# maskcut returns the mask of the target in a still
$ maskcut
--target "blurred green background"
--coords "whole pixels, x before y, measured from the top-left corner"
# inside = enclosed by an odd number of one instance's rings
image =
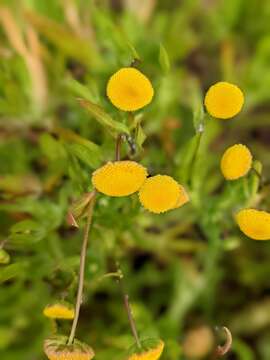
[[[0,3],[0,242],[11,258],[10,264],[0,264],[0,354],[2,360],[44,360],[42,341],[52,333],[51,322],[42,316],[45,304],[61,299],[74,303],[75,298],[82,231],[71,229],[66,223],[67,210],[71,203],[91,188],[91,172],[101,164],[114,158],[114,138],[78,103],[77,98],[85,98],[99,105],[117,121],[128,123],[127,115],[113,108],[105,96],[106,81],[113,72],[139,58],[138,67],[151,79],[156,94],[151,105],[136,114],[136,128],[132,135],[137,146],[135,154],[129,154],[129,145],[123,144],[123,158],[133,158],[148,167],[150,174],[166,173],[186,185],[192,201],[180,209],[159,216],[143,211],[136,196],[117,199],[99,196],[94,216],[94,224],[87,256],[85,291],[77,337],[95,348],[97,360],[111,360],[124,359],[125,351],[133,342],[118,285],[114,278],[101,276],[114,271],[115,258],[120,262],[141,337],[161,337],[166,344],[163,360],[191,359],[194,354],[199,359],[210,359],[214,326],[227,326],[233,334],[233,348],[227,359],[270,359],[270,243],[251,241],[240,233],[233,219],[234,212],[247,205],[269,210],[270,142],[270,0],[106,0],[7,0]],[[232,120],[224,121],[207,118],[196,162],[193,155],[198,141],[198,126],[201,121],[203,95],[210,85],[222,79],[239,85],[245,94],[245,105],[242,113]],[[230,183],[224,182],[219,169],[220,157],[227,146],[240,142],[246,144],[263,166],[263,176],[260,185],[252,171],[247,178]],[[59,333],[69,334],[70,322],[58,322]]]

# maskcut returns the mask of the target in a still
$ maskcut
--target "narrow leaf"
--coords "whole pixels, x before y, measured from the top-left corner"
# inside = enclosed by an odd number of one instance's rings
[[[98,122],[107,129],[113,132],[114,133],[124,133],[129,134],[129,130],[128,130],[127,126],[120,122],[118,122],[114,120],[99,106],[89,101],[83,99],[79,99],[79,101],[80,105],[93,115]]]

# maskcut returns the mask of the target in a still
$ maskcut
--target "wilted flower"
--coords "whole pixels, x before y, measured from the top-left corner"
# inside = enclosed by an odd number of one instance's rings
[[[238,225],[243,233],[249,237],[255,240],[270,240],[270,213],[254,209],[244,209],[239,211],[236,215],[236,220]]]
[[[199,326],[188,331],[185,337],[183,344],[183,352],[185,356],[189,359],[198,359],[205,358],[210,352],[213,348],[215,341],[213,333],[209,327],[205,326]]]
[[[142,73],[138,70],[134,68],[130,67],[126,67],[119,70],[114,74],[110,78],[107,85],[107,95],[110,100],[114,106],[124,111],[134,111],[139,109],[145,106],[151,102],[154,92],[152,85],[148,78]]]
[[[74,309],[73,305],[70,304],[66,302],[57,302],[53,304],[50,304],[45,307],[43,311],[44,316],[54,319],[63,319],[72,320],[74,317],[75,312]]]
[[[114,162],[109,162],[100,168],[95,171],[92,176],[92,182],[95,188],[100,192],[106,195],[111,196],[118,197],[130,195],[138,191],[144,182],[147,176],[147,170],[143,166],[136,162],[132,161],[116,161]]]
[[[67,344],[68,338],[64,336],[55,336],[48,339],[44,341],[44,351],[47,356],[49,360],[90,360],[95,356],[93,349],[86,344],[79,341],[76,338],[73,343],[69,345]]]
[[[221,165],[221,170],[224,176],[228,180],[234,180],[246,175],[250,169],[252,164],[252,155],[249,149],[244,145],[240,144],[236,144],[228,148],[224,153],[222,157],[220,167]]]
[[[157,175],[147,179],[139,191],[139,198],[142,205],[148,210],[155,213],[160,213],[165,212],[169,210],[177,208],[189,201],[188,196],[183,187],[176,182],[172,177],[165,175]]]
[[[218,82],[210,87],[207,92],[205,98],[205,105],[208,113],[214,117],[222,119],[228,119],[233,117],[238,114],[241,110],[243,106],[244,102],[244,96],[241,90],[236,85],[226,82]]]
[[[150,339],[151,340],[146,340],[142,342],[142,348],[140,349],[137,348],[128,358],[128,360],[158,360],[160,357],[163,351],[164,347],[164,343],[162,340]]]

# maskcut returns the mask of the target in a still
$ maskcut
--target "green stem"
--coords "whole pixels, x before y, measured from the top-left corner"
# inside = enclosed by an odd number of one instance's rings
[[[69,345],[73,343],[75,335],[79,317],[80,309],[82,301],[83,289],[84,282],[85,264],[86,255],[89,236],[89,232],[91,227],[93,214],[94,205],[95,203],[96,192],[94,189],[94,193],[89,205],[86,224],[85,227],[83,241],[81,251],[80,262],[79,279],[77,295],[75,311],[75,314],[68,342]]]

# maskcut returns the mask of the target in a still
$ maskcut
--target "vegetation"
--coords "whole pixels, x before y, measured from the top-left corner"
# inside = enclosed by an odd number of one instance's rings
[[[140,339],[162,339],[165,345],[161,360],[212,359],[221,332],[212,331],[216,326],[229,328],[233,338],[232,349],[227,358],[245,360],[270,359],[270,315],[269,280],[270,242],[251,240],[240,231],[234,215],[246,207],[270,211],[269,185],[270,93],[270,2],[266,0],[143,0],[101,1],[88,0],[1,0],[0,5],[0,165],[0,355],[3,360],[40,360],[46,358],[43,349],[44,340],[56,332],[69,337],[78,287],[81,245],[87,234],[83,229],[92,222],[86,256],[83,296],[76,337],[93,348],[97,360],[125,360],[134,343],[123,301],[129,311],[128,297]],[[187,193],[190,201],[179,208],[160,214],[152,213],[143,208],[136,193],[126,197],[111,197],[94,191],[91,179],[94,171],[115,158],[134,161],[145,167],[151,176],[161,174],[168,175],[177,181]],[[111,76],[121,68],[131,66],[146,75],[154,88],[154,97],[148,86],[147,106],[131,113],[116,109],[106,95],[106,86]],[[220,81],[236,84],[243,92],[245,99],[242,111],[232,119],[215,119],[204,110],[204,97],[209,87]],[[219,163],[228,147],[241,143],[247,146],[253,157],[252,169],[244,168],[240,178],[232,181],[224,179]],[[59,304],[67,320],[46,318],[43,313],[49,304]],[[269,238],[267,225],[262,238]]]

